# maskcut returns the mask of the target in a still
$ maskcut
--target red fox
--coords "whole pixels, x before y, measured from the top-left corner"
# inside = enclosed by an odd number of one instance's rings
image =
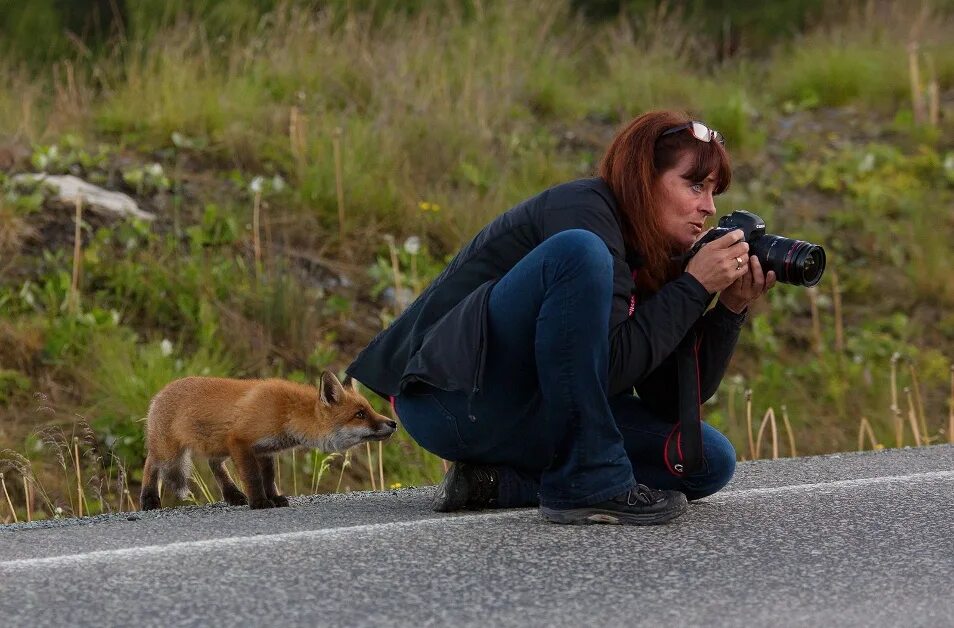
[[[293,447],[316,448],[326,452],[341,451],[366,441],[387,439],[396,431],[396,422],[374,411],[368,401],[355,390],[353,380],[346,376],[344,385],[328,370],[320,375],[317,388],[277,379],[247,380],[204,377],[188,377],[172,381],[153,397],[148,410],[146,433],[147,455],[144,468],[140,507],[146,511],[160,507],[159,479],[181,499],[187,495],[192,453],[206,456],[226,502],[231,505],[249,505],[254,509],[288,506],[288,499],[278,493],[274,480],[274,452]],[[231,457],[247,492],[247,498],[232,480],[224,464],[226,457]]]

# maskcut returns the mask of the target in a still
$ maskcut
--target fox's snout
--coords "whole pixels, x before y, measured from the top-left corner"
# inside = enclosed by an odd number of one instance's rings
[[[376,440],[384,440],[390,437],[397,429],[397,423],[387,418],[386,420],[379,422],[373,432],[373,438]]]

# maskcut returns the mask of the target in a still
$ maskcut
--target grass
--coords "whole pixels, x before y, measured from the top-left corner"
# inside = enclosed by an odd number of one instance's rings
[[[950,84],[951,17],[930,3],[922,3],[916,9],[907,3],[883,2],[855,6],[848,21],[838,21],[803,34],[776,50],[774,62],[768,74],[768,90],[775,102],[808,107],[858,105],[874,110],[890,110],[911,100],[910,49],[913,44],[920,69],[921,89],[932,79]]]
[[[684,108],[724,132],[736,165],[735,180],[719,209],[749,208],[766,218],[769,231],[825,244],[832,274],[813,292],[782,285],[754,310],[722,389],[706,416],[729,435],[743,457],[796,451],[806,453],[951,439],[945,420],[954,403],[947,393],[954,344],[953,291],[947,279],[954,175],[950,91],[954,85],[951,16],[936,7],[921,15],[900,2],[859,3],[846,19],[832,19],[763,54],[744,50],[727,58],[698,37],[680,14],[663,9],[591,23],[573,14],[568,5],[533,0],[395,10],[383,5],[306,11],[299,3],[280,3],[261,20],[242,13],[231,30],[222,15],[158,21],[106,52],[68,57],[41,67],[0,59],[0,74],[9,87],[0,97],[0,164],[8,141],[34,154],[10,168],[73,174],[128,193],[159,216],[157,223],[105,223],[85,211],[77,266],[72,214],[60,220],[40,191],[19,189],[0,173],[0,399],[5,405],[0,445],[7,447],[6,489],[21,518],[30,491],[39,517],[131,507],[141,463],[141,417],[152,393],[172,377],[201,371],[311,381],[321,368],[340,368],[401,309],[387,296],[422,290],[460,245],[500,211],[552,184],[590,173],[616,127],[646,108]],[[402,434],[377,451],[342,457],[283,456],[282,477],[287,491],[340,490],[435,482],[444,467]],[[916,120],[912,88],[926,94],[932,77],[939,85],[941,114],[937,123]],[[32,412],[34,390],[53,396],[58,416]],[[36,426],[63,430],[64,440],[35,438]],[[917,41],[918,82],[913,87],[908,47]],[[217,496],[214,483],[202,475],[202,500]],[[76,313],[66,311],[74,282],[81,298]],[[746,423],[745,389],[752,391],[752,427]],[[79,415],[93,435],[73,431]],[[91,451],[110,451],[93,465]]]

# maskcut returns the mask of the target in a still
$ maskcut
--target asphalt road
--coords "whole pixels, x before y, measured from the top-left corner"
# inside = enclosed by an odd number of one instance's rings
[[[688,514],[668,525],[651,527],[563,526],[545,523],[533,509],[440,515],[427,509],[432,488],[298,498],[291,508],[252,512],[244,507],[190,507],[136,515],[112,515],[76,520],[0,526],[0,626],[376,626],[380,625],[743,626],[954,626],[954,446],[742,463],[730,487],[691,506]]]

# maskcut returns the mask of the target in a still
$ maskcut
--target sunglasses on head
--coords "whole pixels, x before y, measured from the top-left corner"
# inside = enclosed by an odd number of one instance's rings
[[[663,132],[660,136],[661,137],[684,130],[688,129],[693,136],[697,139],[704,142],[710,142],[714,140],[724,146],[726,141],[720,132],[711,129],[701,122],[694,121],[689,122],[669,129]]]

